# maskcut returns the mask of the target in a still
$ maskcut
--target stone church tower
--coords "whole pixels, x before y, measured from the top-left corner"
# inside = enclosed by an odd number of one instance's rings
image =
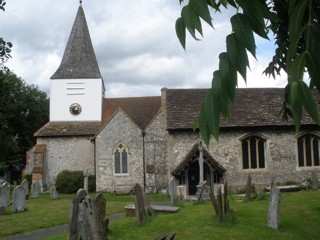
[[[74,22],[64,54],[60,65],[56,72],[51,76],[50,97],[50,121],[101,121],[102,109],[102,105],[104,94],[104,84],[100,72],[92,44],[85,16],[82,6],[80,5]]]
[[[80,171],[87,171],[91,174],[94,174],[94,144],[90,140],[96,133],[99,129],[101,124],[103,101],[105,88],[94,51],[89,32],[83,8],[80,3],[60,66],[50,79],[50,121],[37,131],[34,135],[37,139],[37,144],[27,153],[27,157],[25,173],[32,173],[34,180],[39,180],[45,188],[53,185],[58,174],[63,170]]]

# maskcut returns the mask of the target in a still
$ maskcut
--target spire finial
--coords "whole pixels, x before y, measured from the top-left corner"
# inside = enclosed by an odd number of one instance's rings
[[[80,2],[80,5],[82,5],[82,0],[78,1]]]

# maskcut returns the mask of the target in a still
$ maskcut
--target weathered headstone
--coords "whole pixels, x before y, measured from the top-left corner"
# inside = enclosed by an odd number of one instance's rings
[[[34,198],[39,198],[40,186],[39,181],[35,181],[31,186],[31,197]]]
[[[7,206],[9,201],[10,187],[5,181],[0,187],[0,215],[4,215],[5,214],[5,210]]]
[[[197,199],[198,202],[201,201],[201,200],[203,197],[204,192],[208,190],[207,189],[206,181],[204,181],[201,186]]]
[[[279,229],[280,219],[280,201],[281,193],[278,187],[275,184],[273,179],[271,184],[270,191],[270,198],[268,216],[268,227],[273,228],[271,229],[277,230]]]
[[[25,207],[25,203],[26,197],[25,192],[25,188],[20,185],[13,190],[13,196],[12,211],[15,212],[23,212]]]
[[[29,195],[29,181],[26,179],[24,179],[21,184],[22,188],[23,187],[25,191],[25,199],[28,199]]]
[[[88,179],[89,175],[87,171],[85,172],[84,173],[84,189],[88,194]]]
[[[171,205],[173,205],[177,203],[177,186],[176,179],[173,177],[172,177],[169,185],[169,189],[171,200]]]
[[[87,193],[84,189],[79,189],[77,192],[77,193],[72,202],[70,218],[69,225],[69,234],[68,239],[70,240],[74,240],[78,239],[78,235],[80,234],[80,231],[79,224],[82,224],[83,212],[79,212],[80,210],[80,204],[82,204],[85,197],[86,197]]]
[[[54,200],[58,199],[58,193],[55,187],[56,186],[51,186],[49,190],[50,191],[51,199]]]
[[[312,171],[311,179],[312,183],[312,188],[313,190],[317,190],[318,188],[318,175],[316,171]]]
[[[140,185],[138,184],[136,184],[134,189],[135,193],[135,212],[136,218],[138,222],[139,223],[143,223],[147,217],[146,212],[144,200],[142,189]]]
[[[245,197],[245,201],[250,201],[251,189],[251,179],[252,179],[249,173],[247,180],[246,189]]]
[[[83,220],[81,228],[81,239],[94,240],[103,240],[107,239],[106,222],[104,221],[105,211],[105,202],[106,202],[102,194],[98,195],[97,195],[94,201],[93,200],[90,196],[86,196],[83,202]]]

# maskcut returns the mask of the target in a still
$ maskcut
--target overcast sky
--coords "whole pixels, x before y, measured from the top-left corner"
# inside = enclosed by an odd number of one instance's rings
[[[176,36],[174,27],[176,19],[180,16],[181,7],[178,0],[136,0],[132,1],[116,0],[103,0],[95,1],[83,0],[83,5],[94,49],[105,84],[107,97],[158,96],[162,87],[173,88],[207,88],[211,86],[212,72],[218,69],[218,56],[220,52],[225,51],[225,36],[231,32],[229,18],[231,13],[226,12],[214,14],[213,19],[214,31],[204,23],[204,38],[200,41],[196,41],[188,36],[187,41],[187,51],[183,50]],[[12,57],[6,65],[29,84],[35,84],[43,91],[49,92],[50,78],[59,66],[79,4],[79,0],[7,0],[6,11],[0,13],[0,36],[14,44]],[[257,38],[257,46],[258,62],[250,55],[251,71],[248,71],[248,79],[247,84],[240,78],[238,83],[239,87],[284,87],[286,80],[280,77],[275,80],[262,74],[272,57],[274,51],[272,42]]]

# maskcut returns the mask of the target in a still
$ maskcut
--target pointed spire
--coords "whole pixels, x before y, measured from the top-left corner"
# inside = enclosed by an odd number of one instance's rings
[[[51,79],[64,79],[87,78],[102,78],[91,41],[90,35],[85,16],[81,3],[83,2],[80,1],[80,5],[72,28],[66,48],[60,65],[56,72],[52,75]]]

